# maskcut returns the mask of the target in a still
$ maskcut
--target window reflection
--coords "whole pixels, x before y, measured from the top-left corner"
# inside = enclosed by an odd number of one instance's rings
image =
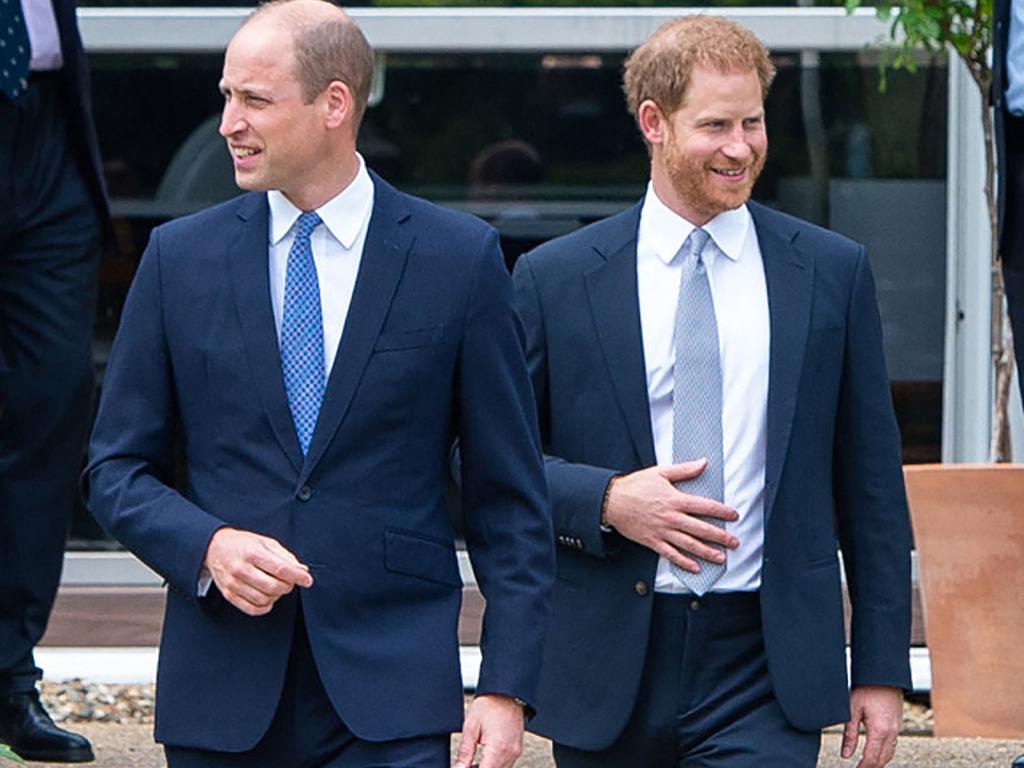
[[[892,387],[903,434],[904,461],[938,461],[941,433],[941,388],[945,294],[946,69],[944,63],[920,66],[917,74],[889,73],[887,93],[879,93],[877,64],[870,53],[780,53],[774,58],[779,72],[766,106],[770,146],[767,166],[755,192],[756,199],[866,242],[876,272]],[[647,154],[622,101],[620,82],[623,54],[392,54],[387,57],[386,88],[382,102],[368,111],[358,145],[369,166],[403,190],[478,214],[498,226],[510,265],[526,249],[628,206],[641,197],[647,174]],[[103,264],[95,359],[100,380],[126,291],[152,226],[236,194],[229,157],[217,132],[221,98],[216,89],[222,60],[220,55],[92,55],[96,122],[122,250]],[[95,539],[101,534],[81,513],[75,520],[73,539]]]

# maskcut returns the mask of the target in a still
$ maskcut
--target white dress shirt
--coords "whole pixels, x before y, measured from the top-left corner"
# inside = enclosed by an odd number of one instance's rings
[[[320,289],[325,359],[325,378],[330,375],[352,298],[374,200],[374,187],[361,156],[357,156],[360,167],[353,181],[338,195],[316,210],[323,223],[314,230],[311,236],[311,245]],[[271,299],[279,344],[282,321],[288,253],[295,237],[294,226],[302,212],[277,190],[268,192],[270,212],[269,272]]]
[[[57,23],[51,0],[22,0],[21,4],[30,44],[30,71],[48,71],[61,69],[63,62]]]
[[[739,512],[739,519],[725,527],[739,539],[739,548],[727,551],[727,569],[711,590],[715,592],[756,590],[760,585],[764,533],[763,526],[766,426],[770,331],[767,292],[762,259],[753,221],[746,206],[720,214],[702,228],[712,237],[703,252],[716,314],[722,377],[724,485],[724,503]],[[679,251],[694,226],[664,205],[649,185],[640,216],[637,249],[638,292],[652,429],[657,465],[673,464],[673,412],[674,324],[682,267]],[[654,588],[661,593],[689,591],[673,574],[668,562],[660,559]]]
[[[354,290],[374,200],[374,188],[362,157],[358,155],[359,169],[356,176],[343,191],[316,210],[323,223],[317,226],[311,236],[311,245],[320,289],[325,361],[325,378],[329,376],[333,366]],[[279,345],[281,331],[288,252],[295,237],[294,226],[302,212],[277,190],[267,192],[270,210],[269,243],[269,270],[271,301]],[[200,573],[197,594],[204,598],[212,583],[212,575],[204,568]]]

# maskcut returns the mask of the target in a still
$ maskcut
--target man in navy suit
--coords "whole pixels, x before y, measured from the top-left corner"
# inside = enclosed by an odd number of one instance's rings
[[[255,192],[156,229],[135,277],[112,353],[85,478],[90,507],[104,527],[168,580],[169,590],[158,674],[156,738],[165,745],[169,766],[448,766],[450,733],[463,726],[463,759],[483,747],[481,767],[507,768],[520,751],[525,708],[533,707],[553,564],[553,545],[535,414],[510,284],[494,230],[479,221],[400,193],[367,171],[354,143],[367,100],[374,57],[359,28],[338,8],[321,0],[285,0],[257,8],[228,46],[220,88],[225,100],[221,126],[240,186]],[[462,585],[444,495],[450,443],[458,436],[464,453],[464,536],[486,601],[478,692],[464,719],[457,630]],[[184,491],[173,489],[175,435],[180,436],[188,476]]]
[[[1024,207],[1024,4],[1019,0],[995,0],[993,8],[993,72],[992,97],[995,115],[998,173],[997,203],[998,207],[998,245],[1013,337],[1019,385],[1024,396],[1024,379],[1020,374],[1024,367],[1024,215],[1020,215]],[[1024,766],[1024,754],[1014,761],[1013,766]]]
[[[87,72],[72,0],[10,0],[0,8],[0,288],[0,742],[9,743],[28,759],[79,763],[93,759],[88,740],[55,727],[40,703],[35,686],[39,675],[32,649],[44,634],[60,578],[66,531],[75,501],[76,479],[82,461],[93,385],[91,348],[100,242],[111,231],[91,113]]]
[[[1024,368],[1024,216],[1019,214],[1024,207],[1024,9],[1018,0],[995,0],[993,11],[994,20],[993,41],[993,103],[995,111],[998,173],[998,244],[1013,335],[1018,372]],[[1024,380],[1018,374],[1018,381],[1024,393]]]
[[[555,521],[557,568],[534,730],[553,739],[559,768],[601,766],[802,767],[816,765],[822,725],[846,721],[843,756],[855,754],[861,725],[867,732],[860,768],[879,768],[892,757],[901,716],[901,688],[909,688],[909,527],[902,482],[899,437],[891,403],[871,272],[863,247],[838,235],[747,201],[768,151],[763,101],[775,72],[765,48],[748,30],[722,18],[695,16],[667,23],[629,57],[624,92],[651,154],[651,183],[640,205],[527,253],[516,263],[514,281],[538,406]],[[848,689],[838,544],[852,604],[852,690]]]

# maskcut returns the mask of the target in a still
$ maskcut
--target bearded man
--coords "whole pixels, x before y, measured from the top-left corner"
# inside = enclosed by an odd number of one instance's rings
[[[557,575],[533,730],[552,738],[558,768],[599,766],[812,767],[817,761],[822,726],[845,721],[843,756],[854,755],[861,726],[867,730],[859,768],[880,768],[892,758],[909,671],[910,587],[909,526],[901,473],[900,442],[889,390],[872,273],[863,247],[834,233],[747,201],[768,151],[763,102],[775,72],[765,48],[749,31],[725,19],[699,15],[667,23],[628,58],[624,80],[628,104],[649,149],[652,178],[639,205],[523,255],[515,269],[516,302],[527,333],[527,356],[538,405],[558,544]],[[840,566],[843,562],[852,606],[852,679],[847,676]]]

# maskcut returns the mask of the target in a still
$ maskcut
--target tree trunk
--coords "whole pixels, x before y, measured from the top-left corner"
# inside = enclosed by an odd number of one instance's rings
[[[996,163],[991,94],[991,71],[986,62],[980,64],[965,60],[979,89],[982,100],[982,117],[986,160],[985,193],[990,226],[991,246],[991,320],[990,333],[991,355],[995,381],[990,442],[990,462],[1010,462],[1011,456],[1008,410],[1011,383],[1014,366],[1013,341],[1005,305],[1004,288],[998,237],[998,216],[995,183]]]

